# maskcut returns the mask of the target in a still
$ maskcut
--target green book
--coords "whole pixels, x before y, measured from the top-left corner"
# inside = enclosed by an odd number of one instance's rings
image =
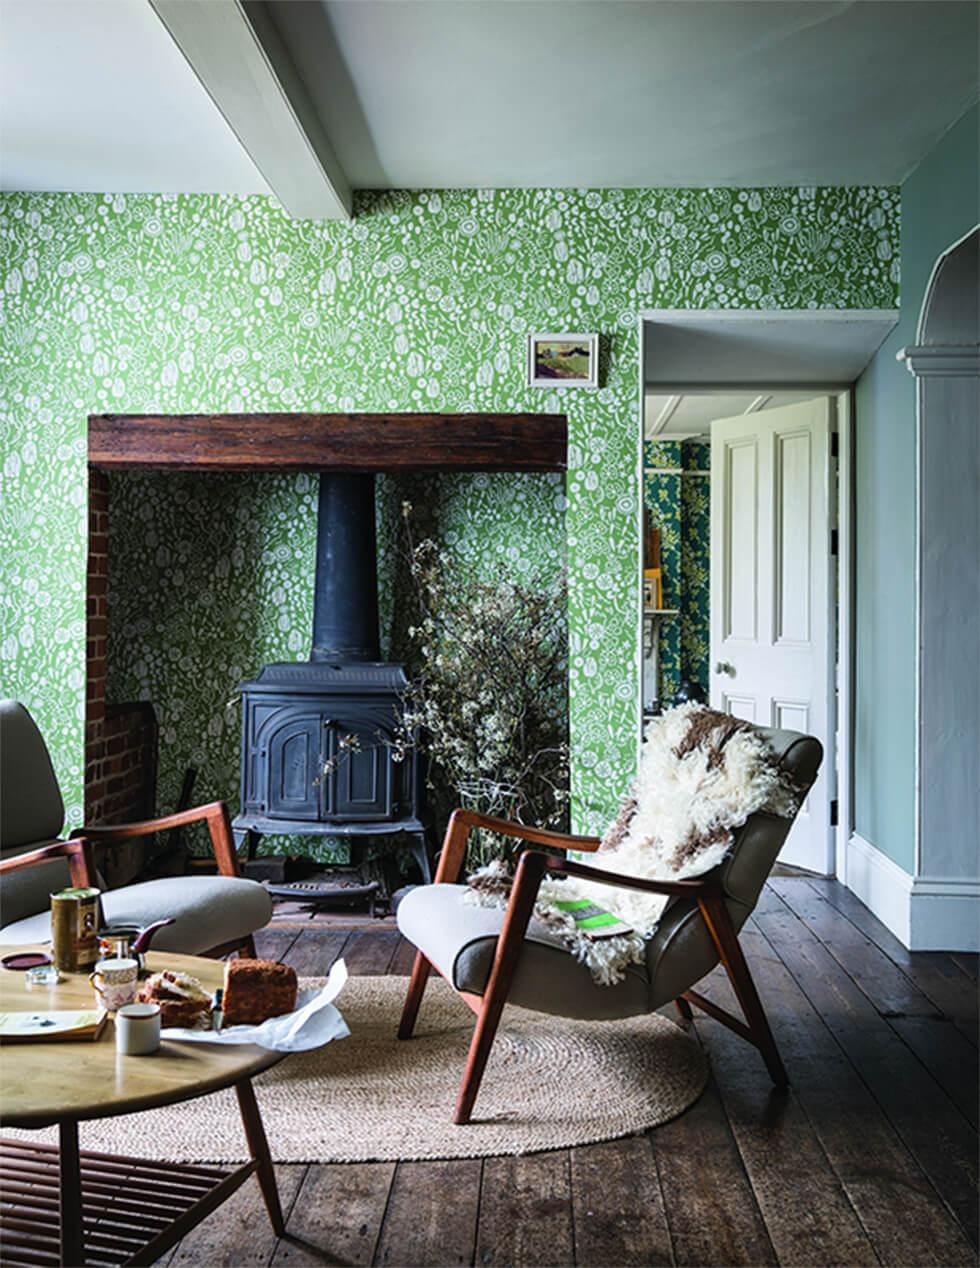
[[[553,905],[563,913],[572,916],[579,931],[592,940],[600,940],[632,933],[632,928],[617,917],[599,907],[588,899],[556,901]]]

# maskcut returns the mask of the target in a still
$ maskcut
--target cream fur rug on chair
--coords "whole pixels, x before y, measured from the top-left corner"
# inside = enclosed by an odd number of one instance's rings
[[[734,834],[756,810],[791,818],[797,806],[796,791],[764,738],[747,723],[692,702],[671,709],[648,723],[637,775],[615,820],[604,836],[599,851],[587,857],[589,866],[655,881],[701,876],[721,864],[730,849]],[[653,935],[670,898],[576,878],[545,880],[540,889],[534,917],[560,936],[577,959],[587,964],[598,984],[613,984],[623,979],[628,964],[643,962],[646,941]],[[589,937],[569,914],[554,904],[584,899],[618,918],[631,931],[604,938]],[[469,900],[482,905],[506,905],[511,879],[506,864],[496,861],[469,878]]]

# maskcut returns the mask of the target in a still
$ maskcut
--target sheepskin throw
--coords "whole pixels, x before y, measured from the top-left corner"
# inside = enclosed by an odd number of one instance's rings
[[[746,723],[693,702],[682,704],[651,720],[646,731],[638,773],[613,824],[604,835],[598,852],[584,860],[591,866],[644,879],[684,879],[703,875],[720,864],[730,849],[735,831],[757,810],[792,818],[797,808],[797,792],[764,738]],[[575,957],[587,964],[598,984],[613,984],[622,980],[629,964],[643,962],[646,941],[654,934],[669,897],[573,878],[545,880],[539,892],[534,918],[561,937]],[[511,882],[506,866],[497,862],[469,877],[469,901],[482,905],[506,905]],[[629,926],[629,932],[598,938],[582,928],[569,904],[587,902]]]

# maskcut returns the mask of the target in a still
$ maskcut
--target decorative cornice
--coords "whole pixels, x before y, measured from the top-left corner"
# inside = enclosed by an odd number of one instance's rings
[[[964,344],[960,345],[914,345],[903,348],[896,355],[896,359],[904,361],[910,372],[917,377],[926,376],[958,376],[973,377],[980,376],[980,344]]]

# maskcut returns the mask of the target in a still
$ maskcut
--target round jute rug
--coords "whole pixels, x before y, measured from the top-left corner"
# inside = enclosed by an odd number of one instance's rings
[[[475,1018],[441,978],[430,979],[413,1040],[399,1042],[395,1033],[407,986],[406,977],[351,977],[337,1002],[351,1030],[350,1037],[310,1052],[293,1055],[255,1080],[254,1087],[275,1162],[330,1162],[433,1159],[516,1154],[596,1142],[637,1132],[676,1117],[696,1100],[707,1081],[707,1062],[697,1043],[673,1023],[657,1015],[607,1023],[576,1022],[507,1008],[496,1038],[470,1126],[454,1126],[451,1118]],[[81,1147],[184,1162],[236,1162],[247,1157],[234,1093],[221,1092],[184,1104],[80,1126]]]

